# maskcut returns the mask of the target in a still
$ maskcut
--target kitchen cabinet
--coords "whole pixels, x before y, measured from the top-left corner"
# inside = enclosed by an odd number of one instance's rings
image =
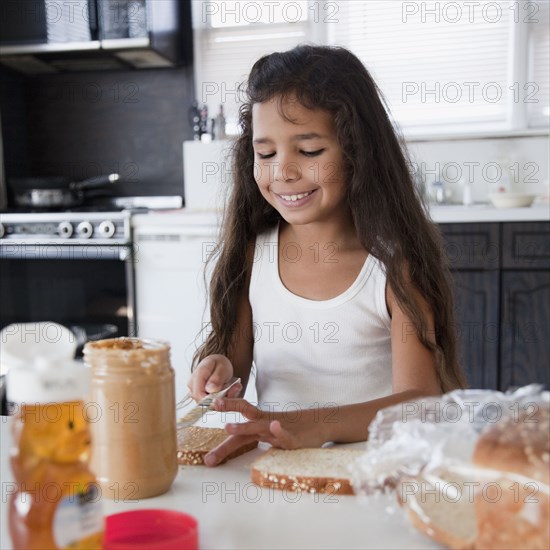
[[[550,353],[550,340],[547,335],[550,319],[550,225],[545,222],[522,222],[518,223],[467,223],[441,224],[447,254],[455,282],[455,303],[462,364],[471,387],[505,390],[512,386],[519,386],[535,382],[550,385],[550,370],[548,364]]]
[[[550,338],[548,334],[550,323],[550,271],[525,271],[504,271],[502,278],[502,316],[500,386],[504,388],[524,385],[534,381],[549,384]]]
[[[0,45],[1,63],[25,74],[38,74],[56,72],[102,70],[137,68],[160,68],[191,64],[193,57],[191,14],[191,3],[174,0],[79,0],[60,2],[51,2],[44,0],[0,0]]]
[[[461,270],[454,271],[456,313],[460,347],[460,359],[471,387],[496,389],[498,384],[497,368],[498,360],[498,343],[499,323],[498,319],[499,307],[499,271]]]
[[[511,223],[502,225],[503,238],[501,310],[502,315],[501,368],[501,387],[518,386],[534,381],[544,383],[548,386],[550,382],[550,339],[548,335],[550,324],[550,225],[546,223]]]

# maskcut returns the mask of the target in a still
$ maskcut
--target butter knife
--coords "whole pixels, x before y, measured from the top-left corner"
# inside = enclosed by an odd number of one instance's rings
[[[224,397],[230,389],[241,381],[240,378],[236,378],[225,388],[218,392],[211,393],[205,397],[190,411],[184,416],[177,421],[177,429],[182,429],[193,425],[212,409],[212,404],[215,399],[220,397]]]

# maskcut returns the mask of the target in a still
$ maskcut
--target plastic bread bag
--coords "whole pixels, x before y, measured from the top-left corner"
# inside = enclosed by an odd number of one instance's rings
[[[439,397],[397,405],[380,411],[370,426],[366,452],[352,466],[353,488],[358,495],[365,495],[393,491],[414,526],[441,544],[457,549],[508,548],[550,548],[549,486],[550,478],[550,394],[537,385],[531,385],[506,393],[484,390],[457,390]]]

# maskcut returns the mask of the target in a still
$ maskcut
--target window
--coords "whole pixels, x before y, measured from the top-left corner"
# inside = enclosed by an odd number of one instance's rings
[[[246,77],[254,61],[263,54],[292,47],[302,41],[341,45],[350,49],[362,60],[374,77],[386,100],[392,117],[407,135],[525,130],[529,127],[545,127],[549,120],[549,68],[550,64],[549,21],[550,5],[546,0],[444,1],[367,0],[237,1],[217,1],[194,2],[197,88],[197,97],[212,110],[223,102],[228,122],[236,121],[239,102],[237,87]]]

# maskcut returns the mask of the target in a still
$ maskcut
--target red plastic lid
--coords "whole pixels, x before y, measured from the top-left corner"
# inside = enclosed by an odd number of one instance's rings
[[[196,519],[187,514],[175,511],[151,509],[145,509],[114,514],[106,518],[106,531],[103,546],[104,550],[126,550],[144,548],[152,548],[166,550],[198,550],[198,523]]]

